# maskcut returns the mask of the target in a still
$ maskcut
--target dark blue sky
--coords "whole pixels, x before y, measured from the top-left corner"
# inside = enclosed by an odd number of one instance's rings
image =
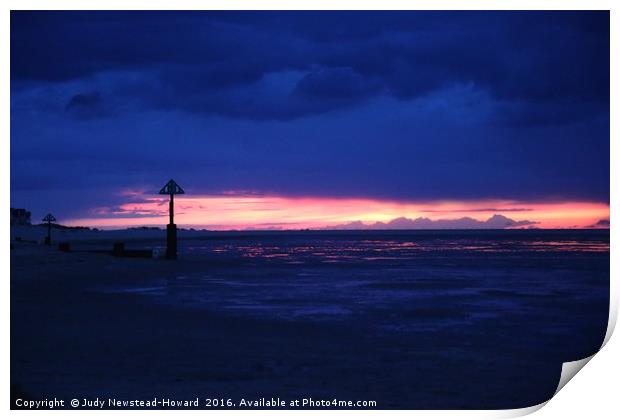
[[[605,12],[552,12],[11,12],[11,205],[42,212],[52,209],[71,218],[95,208],[120,203],[119,189],[159,189],[171,175],[191,194],[212,194],[233,190],[289,196],[360,197],[408,201],[503,199],[540,202],[566,200],[609,202],[609,14]]]

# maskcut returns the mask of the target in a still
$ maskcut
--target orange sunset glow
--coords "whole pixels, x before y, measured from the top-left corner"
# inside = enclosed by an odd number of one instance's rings
[[[606,227],[596,225],[600,220],[609,220],[609,206],[605,203],[581,202],[561,202],[537,203],[503,200],[410,202],[355,198],[306,198],[245,194],[227,194],[223,195],[175,196],[176,223],[183,227],[203,228],[220,230],[235,229],[297,229],[334,227],[356,221],[369,225],[378,222],[387,222],[402,217],[410,219],[425,218],[435,221],[453,220],[467,217],[483,222],[495,215],[501,215],[516,221],[523,221],[518,227],[555,228],[575,228]],[[93,209],[91,217],[70,220],[67,224],[91,226],[110,229],[134,226],[162,226],[168,223],[168,198],[164,196],[154,196],[135,191],[121,193],[126,202],[113,208],[105,207]]]

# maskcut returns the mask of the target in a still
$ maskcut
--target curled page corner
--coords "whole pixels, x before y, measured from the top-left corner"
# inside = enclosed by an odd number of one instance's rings
[[[560,377],[558,385],[552,397],[548,400],[536,405],[517,409],[501,410],[497,412],[498,416],[494,418],[513,418],[525,416],[533,413],[541,409],[582,369],[595,355],[596,353],[588,357],[578,360],[563,363]]]
[[[495,418],[513,418],[525,416],[533,413],[541,409],[582,369],[596,354],[596,353],[588,357],[578,360],[563,363],[560,377],[558,385],[552,397],[548,400],[536,405],[517,409],[501,410],[497,413],[500,414]]]
[[[539,404],[527,407],[515,409],[502,410],[498,410],[495,418],[505,419],[509,418],[513,418],[522,417],[533,413],[539,410],[547,404],[549,400],[539,403]]]
[[[590,356],[579,360],[567,362],[563,363],[559,382],[555,392],[554,391],[554,396],[584,367],[584,366],[596,355],[594,354]]]
[[[599,350],[590,356],[582,359],[563,363],[559,382],[555,392],[554,391],[554,396],[590,361],[608,342],[612,335],[616,325],[618,310],[617,302],[612,298],[610,302],[610,308],[609,317],[606,334]],[[611,297],[613,295],[610,290]]]

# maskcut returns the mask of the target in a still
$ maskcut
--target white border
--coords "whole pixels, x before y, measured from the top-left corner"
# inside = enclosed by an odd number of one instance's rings
[[[618,139],[618,122],[620,118],[618,103],[618,75],[620,75],[618,47],[619,6],[617,1],[541,0],[450,0],[422,1],[384,0],[380,2],[364,0],[352,1],[305,0],[293,2],[280,0],[264,0],[259,3],[246,0],[228,0],[214,4],[192,0],[176,0],[172,2],[153,0],[146,2],[123,0],[94,1],[61,0],[53,2],[37,0],[12,1],[2,1],[3,9],[0,19],[0,75],[0,94],[3,99],[0,103],[0,124],[3,136],[1,159],[4,191],[10,191],[10,95],[9,90],[10,76],[9,55],[10,43],[10,10],[45,9],[54,10],[80,9],[84,10],[125,9],[142,10],[155,9],[196,10],[201,9],[226,10],[241,9],[258,10],[289,9],[293,10],[330,9],[348,10],[353,9],[444,10],[611,10],[611,52],[611,77],[611,139]],[[601,355],[594,357],[593,371],[580,374],[581,378],[553,398],[549,408],[541,411],[538,415],[560,416],[564,418],[581,418],[594,412],[599,419],[616,417],[618,405],[615,389],[620,371],[618,359],[619,345],[612,341]],[[317,415],[335,418],[348,415],[365,418],[377,415],[377,411],[346,412],[334,411],[274,411],[207,411],[183,412],[183,416],[198,418],[217,418],[233,416],[248,416],[267,419],[291,417],[314,419]],[[380,415],[395,418],[409,418],[413,415],[425,418],[502,418],[523,415],[534,412],[546,404],[517,410],[483,411],[380,411]],[[2,311],[2,337],[9,337],[10,318],[9,228],[8,217],[0,225],[2,236],[2,284],[4,288]],[[616,323],[618,310],[617,253],[612,245],[611,250],[611,294],[610,317],[605,343],[608,343]],[[618,149],[615,142],[611,142],[611,220],[619,220],[617,211]],[[10,366],[9,347],[6,342],[1,348],[3,379],[0,391],[0,400],[4,409],[9,408],[9,378]],[[88,412],[89,417],[99,418],[119,415],[132,417],[167,418],[170,413],[165,411],[103,412]],[[53,418],[84,417],[84,412],[66,410],[62,411],[45,411],[45,415]],[[37,414],[32,411],[10,411],[11,416],[29,418]],[[0,208],[8,208],[10,199],[5,193],[0,199]],[[612,228],[610,241],[616,244],[618,237],[617,232]]]

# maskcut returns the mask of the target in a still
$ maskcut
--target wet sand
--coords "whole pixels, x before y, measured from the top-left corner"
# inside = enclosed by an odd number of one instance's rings
[[[367,364],[369,343],[354,331],[312,325],[231,317],[203,310],[154,305],[139,296],[91,292],[89,288],[114,285],[116,279],[131,279],[138,286],[155,274],[187,272],[197,268],[188,263],[150,260],[122,259],[91,254],[68,254],[38,250],[12,256],[11,348],[12,352],[11,380],[33,398],[97,398],[152,398],[156,396],[171,398],[297,398],[302,397],[356,399],[366,388],[358,379],[369,373],[356,369]]]
[[[568,350],[559,346],[556,335],[535,330],[525,340],[539,340],[536,348],[524,344],[524,336],[513,335],[515,319],[486,320],[485,329],[476,330],[456,328],[448,334],[428,332],[378,335],[373,328],[373,319],[350,319],[332,323],[274,319],[224,313],[207,308],[160,305],[138,294],[107,292],[120,284],[137,287],[148,286],[153,277],[191,275],[206,270],[204,261],[181,259],[177,261],[114,258],[110,256],[76,252],[64,253],[40,245],[20,243],[11,252],[11,382],[30,398],[174,398],[178,399],[211,398],[254,399],[258,398],[368,400],[377,400],[377,408],[468,409],[518,408],[537,404],[549,398],[557,385],[562,361],[588,356],[601,337],[602,328],[580,328],[578,341]],[[442,314],[425,314],[434,318]]]

